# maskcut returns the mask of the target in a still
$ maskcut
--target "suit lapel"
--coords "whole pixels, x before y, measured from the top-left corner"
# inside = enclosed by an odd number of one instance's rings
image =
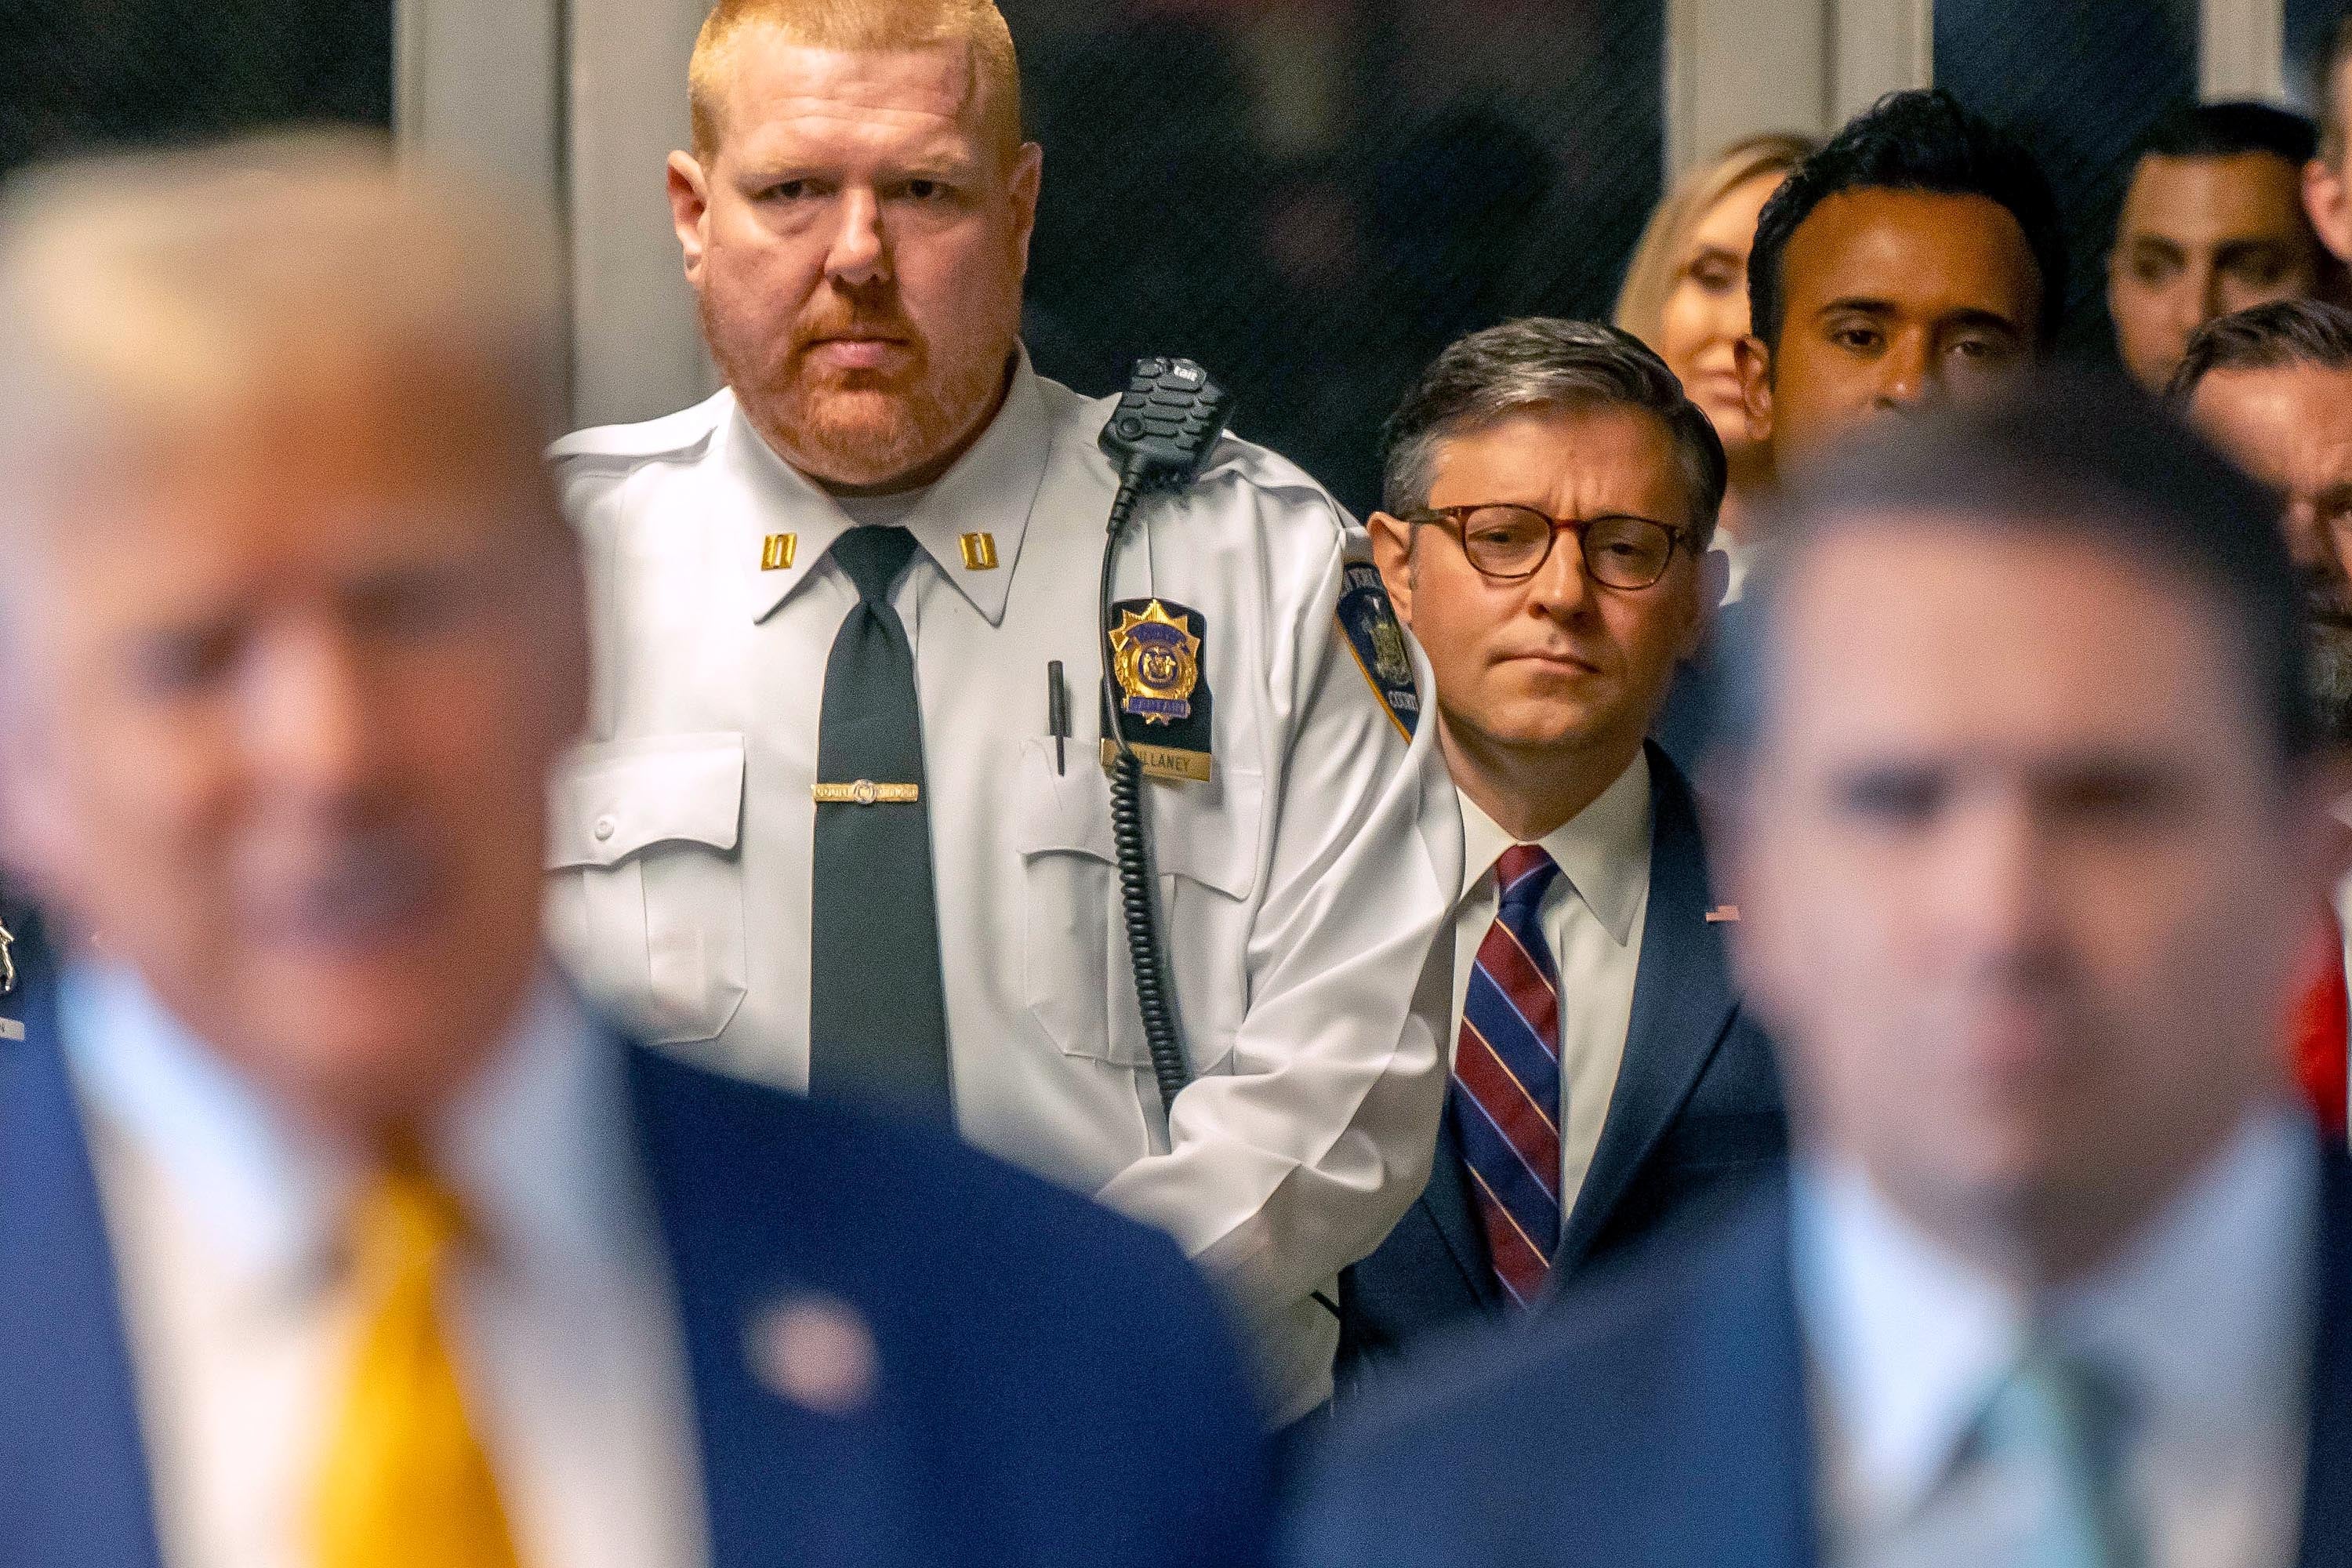
[[[1497,1306],[1500,1297],[1476,1211],[1470,1194],[1454,1118],[1457,1112],[1449,1092],[1429,1182],[1418,1202],[1431,1218],[1459,1270],[1470,1297],[1484,1306]]]
[[[0,1554],[66,1568],[157,1568],[159,1558],[150,1481],[113,1261],[77,1103],[58,1046],[53,990],[37,982],[23,1008],[26,1039],[0,1043]]]
[[[2300,1563],[2301,1568],[2345,1568],[2352,1563],[2352,1165],[2337,1140],[2330,1140],[2324,1159],[2312,1394]]]
[[[844,1568],[930,1563],[940,1557],[925,1537],[937,1524],[915,1518],[907,1478],[917,1463],[876,1411],[832,1414],[782,1396],[775,1367],[757,1359],[774,1350],[778,1308],[796,1300],[838,1301],[837,1293],[803,1289],[797,1263],[823,1247],[814,1231],[844,1222],[838,1212],[809,1212],[788,1196],[822,1181],[802,1178],[803,1163],[823,1161],[825,1153],[780,1122],[774,1101],[762,1094],[750,1111],[744,1102],[759,1092],[715,1079],[631,1046],[628,1079],[639,1152],[673,1278],[699,1442],[711,1568],[745,1568],[788,1562],[801,1568]]]
[[[1721,931],[1706,920],[1713,906],[1695,799],[1672,762],[1653,743],[1648,750],[1653,779],[1653,841],[1649,900],[1624,1058],[1595,1155],[1554,1256],[1554,1279],[1566,1276],[1585,1257],[1643,1160],[1681,1107],[1729,1028],[1736,1007]]]
[[[1787,1182],[1777,1178],[1761,1187],[1677,1289],[1678,1307],[1655,1352],[1662,1360],[1643,1395],[1660,1405],[1653,1443],[1660,1484],[1621,1500],[1623,1532],[1613,1558],[1652,1568],[1811,1568],[1817,1556],[1814,1488],[1815,1445],[1808,1410],[1802,1339],[1796,1311]],[[1670,1478],[1703,1479],[1704,1491],[1665,1482]]]

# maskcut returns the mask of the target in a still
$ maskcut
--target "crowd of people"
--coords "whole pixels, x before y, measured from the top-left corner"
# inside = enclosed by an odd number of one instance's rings
[[[2023,147],[1941,90],[1895,93],[1826,138],[1752,137],[1686,176],[1641,238],[1612,323],[1522,318],[1469,331],[1419,375],[1385,427],[1379,507],[1359,523],[1302,468],[1228,433],[1211,372],[1160,360],[1125,399],[1085,399],[1034,371],[1020,335],[1044,154],[1024,138],[1014,40],[991,0],[720,0],[698,39],[667,195],[721,392],[654,422],[562,435],[554,258],[503,204],[360,140],[307,135],[54,164],[0,197],[0,1564],[296,1565],[1688,1564],[2282,1568],[2352,1561],[2352,1173],[2346,1141],[2352,707],[2352,13],[2330,37],[2316,124],[2250,102],[2181,111],[2138,154],[2105,277],[2125,378],[2052,363],[2070,267],[2057,200]]]

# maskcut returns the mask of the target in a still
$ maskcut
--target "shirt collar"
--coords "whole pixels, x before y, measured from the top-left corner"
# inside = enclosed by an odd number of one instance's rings
[[[1001,623],[1028,522],[1045,473],[1054,435],[1039,378],[1023,348],[1018,353],[1003,404],[982,437],[923,497],[905,523],[919,545],[992,626]],[[756,571],[752,619],[763,620],[794,595],[853,522],[828,493],[772,452],[731,396],[719,432],[717,458],[754,501],[747,527],[761,537],[745,541],[741,554],[745,571]],[[781,520],[791,524],[795,536],[789,566],[761,571],[761,542]]]
[[[1864,1518],[1893,1522],[1914,1515],[1946,1473],[1997,1381],[2014,1365],[2032,1325],[2120,1373],[2140,1418],[2173,1435],[2225,1441],[2251,1436],[2301,1397],[2310,1344],[2311,1242],[2319,1179],[2308,1127],[2290,1112],[2252,1116],[2223,1152],[2120,1258],[2096,1276],[2041,1302],[2021,1300],[1916,1228],[1850,1166],[1809,1160],[1796,1167],[1793,1219],[1799,1306],[1820,1389],[1834,1415],[1851,1504]]]
[[[1652,823],[1651,774],[1645,749],[1610,787],[1575,816],[1538,841],[1560,868],[1562,878],[1621,947],[1627,945],[1648,888]],[[1464,793],[1459,791],[1465,837],[1463,898],[1481,889],[1502,855],[1517,842]]]
[[[362,1176],[347,1152],[306,1131],[176,1021],[130,971],[111,966],[75,969],[61,983],[61,1032],[79,1093],[161,1172],[191,1223],[208,1234],[218,1264],[254,1307],[294,1299],[334,1278],[349,1205]],[[428,1140],[436,1172],[467,1204],[494,1256],[526,1268],[569,1270],[599,1264],[638,1244],[643,1231],[618,1051],[600,1047],[580,1005],[562,982],[541,980],[491,1068],[458,1101]]]

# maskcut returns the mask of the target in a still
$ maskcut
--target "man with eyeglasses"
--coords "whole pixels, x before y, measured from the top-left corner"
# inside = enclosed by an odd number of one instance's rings
[[[1744,1017],[1727,976],[1724,936],[1738,912],[1713,900],[1691,790],[1670,759],[1645,738],[1679,659],[1691,653],[1722,590],[1728,563],[1710,547],[1727,470],[1715,429],[1654,353],[1612,327],[1532,319],[1478,332],[1446,351],[1411,392],[1388,428],[1383,510],[1370,521],[1377,559],[1398,613],[1425,647],[1434,672],[1440,743],[1459,793],[1465,826],[1464,880],[1454,913],[1454,1078],[1430,1184],[1381,1248],[1343,1278],[1341,1384],[1360,1385],[1383,1358],[1445,1323],[1534,1308],[1565,1278],[1649,1235],[1705,1215],[1782,1156],[1785,1136],[1778,1082],[1765,1039]]]

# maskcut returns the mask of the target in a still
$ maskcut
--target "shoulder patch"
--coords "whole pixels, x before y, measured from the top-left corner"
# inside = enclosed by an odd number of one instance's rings
[[[1402,733],[1410,741],[1417,729],[1421,705],[1406,635],[1396,617],[1376,566],[1351,559],[1345,565],[1336,616],[1338,628],[1372,690]]]

